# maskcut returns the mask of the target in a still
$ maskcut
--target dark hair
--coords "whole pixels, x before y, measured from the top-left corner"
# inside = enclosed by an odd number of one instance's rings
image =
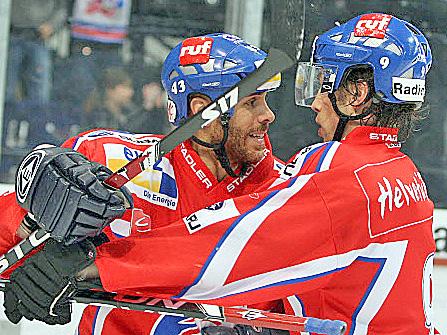
[[[117,86],[126,82],[131,82],[132,79],[126,70],[120,67],[111,67],[104,69],[99,83],[98,86],[104,88],[102,89],[113,88]]]
[[[364,102],[372,100],[372,105],[367,109],[370,113],[363,122],[363,125],[382,127],[399,128],[399,139],[402,143],[410,136],[412,132],[419,130],[420,121],[426,118],[429,112],[428,107],[418,103],[405,103],[399,104],[386,102],[381,99],[380,92],[375,92],[374,83],[374,76],[373,69],[367,65],[353,67],[348,69],[343,77],[341,86],[350,94],[356,96],[359,92],[352,92],[349,88],[349,83],[366,82],[370,91]]]
[[[106,89],[112,89],[121,84],[132,81],[131,77],[126,70],[120,67],[109,67],[104,69],[101,75],[101,77],[96,87],[87,98],[84,103],[84,108],[86,113],[91,113],[94,109],[103,107],[104,101],[104,97]]]

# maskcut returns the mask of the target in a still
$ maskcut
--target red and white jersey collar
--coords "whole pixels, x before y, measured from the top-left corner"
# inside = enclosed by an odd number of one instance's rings
[[[266,143],[265,156],[258,163],[250,165],[245,175],[235,178],[228,176],[219,182],[203,161],[198,154],[192,147],[190,140],[184,142],[174,150],[175,159],[180,159],[188,165],[192,173],[191,176],[196,179],[198,183],[202,185],[204,191],[209,192],[218,186],[226,189],[229,194],[239,188],[243,189],[246,184],[260,183],[264,180],[270,177],[274,168],[274,158],[271,151],[271,145],[268,136],[265,136],[265,145]],[[237,173],[240,171],[240,167],[235,172]],[[256,169],[256,173],[252,172]]]

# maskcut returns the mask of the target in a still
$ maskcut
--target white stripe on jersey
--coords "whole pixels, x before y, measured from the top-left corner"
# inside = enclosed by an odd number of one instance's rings
[[[209,291],[206,288],[206,283],[213,283],[212,286],[222,287],[230,273],[240,254],[252,236],[267,217],[274,211],[280,208],[292,197],[304,187],[313,175],[307,175],[297,178],[290,187],[277,191],[272,192],[272,196],[260,206],[242,216],[240,220],[236,220],[220,242],[222,244],[216,249],[220,251],[213,254],[203,275],[197,283],[188,289],[183,297],[187,298],[194,297],[201,297],[204,291]]]
[[[319,277],[323,274],[338,271],[352,264],[358,257],[379,258],[385,259],[385,264],[374,288],[384,294],[384,300],[396,279],[402,265],[408,241],[398,241],[383,244],[373,243],[362,249],[353,250],[344,254],[332,255],[307,262],[245,278],[226,284],[224,284],[231,270],[228,267],[228,263],[233,263],[233,267],[237,258],[233,256],[234,252],[228,244],[223,244],[218,252],[220,257],[216,257],[211,261],[212,265],[208,267],[199,281],[180,297],[185,299],[196,300],[208,300],[221,298],[231,295],[259,289],[268,286],[275,286],[282,285],[286,282],[297,282],[306,278],[309,280],[313,277]],[[371,304],[378,309],[383,301],[381,299],[379,305],[379,301],[371,301]],[[226,260],[233,257],[235,261],[229,262]],[[223,275],[219,277],[219,270]]]
[[[325,156],[318,172],[326,171],[329,170],[330,166],[331,163],[336,153],[336,152],[341,144],[340,142],[336,142],[334,141]]]
[[[294,315],[299,316],[305,316],[303,312],[303,307],[301,301],[295,296],[290,296],[286,298],[291,307],[294,313]],[[304,335],[311,335],[307,332],[302,332],[299,334]]]
[[[110,313],[113,308],[114,307],[106,306],[101,306],[97,308],[99,309],[98,310],[95,318],[93,327],[94,331],[92,335],[101,335],[106,317]]]

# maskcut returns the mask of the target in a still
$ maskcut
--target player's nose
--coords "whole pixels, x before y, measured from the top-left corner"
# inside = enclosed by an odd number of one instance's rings
[[[266,123],[268,124],[273,122],[274,121],[276,117],[274,113],[267,104],[265,100],[263,103],[262,110],[262,111],[259,115],[258,121],[263,124]]]
[[[321,100],[321,94],[318,94],[313,101],[311,105],[311,108],[314,112],[319,113],[321,110],[322,101]]]

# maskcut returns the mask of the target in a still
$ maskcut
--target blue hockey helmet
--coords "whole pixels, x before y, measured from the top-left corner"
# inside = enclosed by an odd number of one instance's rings
[[[163,86],[168,96],[168,117],[170,122],[177,126],[181,124],[188,116],[189,95],[194,94],[203,94],[214,100],[224,93],[242,79],[259,67],[265,59],[266,53],[258,48],[233,35],[222,33],[216,33],[186,39],[171,50],[164,62],[161,77]],[[259,87],[257,91],[262,92],[276,89],[280,84],[282,78],[278,75]],[[235,111],[231,109],[228,113],[232,115]]]
[[[311,63],[300,63],[297,70],[295,89],[295,100],[298,105],[310,106],[316,95],[320,92],[333,92],[338,89],[350,68],[363,65],[373,68],[375,97],[382,101],[393,103],[422,103],[425,95],[425,78],[433,59],[428,41],[420,31],[410,23],[387,14],[373,13],[358,16],[341,25],[337,26],[317,37],[314,43]]]

